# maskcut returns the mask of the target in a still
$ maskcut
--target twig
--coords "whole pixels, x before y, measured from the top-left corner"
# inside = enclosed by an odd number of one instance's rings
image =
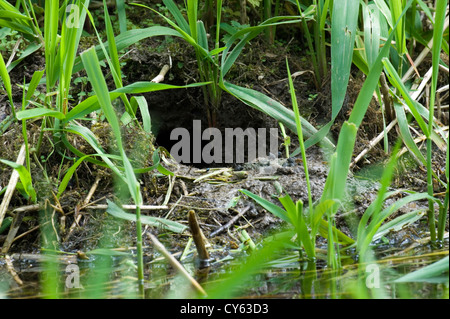
[[[4,242],[2,249],[2,253],[7,253],[20,227],[20,225],[25,214],[25,211],[21,211],[16,213],[14,217],[7,236]]]
[[[388,133],[397,123],[398,121],[396,117],[380,134],[370,141],[368,146],[351,162],[350,167],[351,169],[357,163],[372,149],[383,139],[384,135]]]
[[[249,205],[248,205],[240,212],[235,216],[229,220],[226,224],[220,227],[210,234],[209,237],[211,238],[215,236],[223,231],[228,229],[242,216],[252,207]]]
[[[194,180],[194,183],[198,183],[200,181],[214,176],[219,175],[228,171],[231,171],[231,168],[223,168],[201,176]]]
[[[355,158],[350,165],[350,169],[358,162],[374,147],[383,139],[384,134],[386,134],[399,122],[396,117],[380,134],[369,142],[369,146],[366,148],[357,156]],[[430,68],[424,76],[422,81],[417,88],[411,95],[412,100],[417,100],[426,86],[432,75],[432,68]],[[405,105],[405,110],[409,112],[409,110]]]
[[[169,209],[169,206],[165,205],[160,206],[152,205],[141,205],[140,208],[142,210],[158,210]],[[107,209],[108,207],[108,205],[104,204],[100,204],[98,205],[94,205],[86,206],[86,208],[93,209]],[[121,205],[122,209],[128,209],[133,210],[137,209],[137,206],[135,205]]]
[[[417,68],[428,54],[433,45],[433,39],[431,39],[428,43],[427,45],[415,60],[413,65]],[[406,82],[411,76],[414,72],[414,68],[411,66],[402,78],[402,82]],[[448,28],[449,24],[449,17],[447,16],[444,23],[444,30]]]
[[[203,239],[204,236],[199,226],[196,215],[194,210],[190,210],[188,213],[188,221],[189,225],[193,238],[194,242],[196,246],[199,257],[201,261],[208,261],[210,258],[209,254],[206,248],[205,243]]]
[[[449,68],[448,68],[443,65],[439,64],[439,67],[440,69],[448,74],[449,74]]]
[[[153,243],[155,247],[159,251],[167,258],[171,265],[175,268],[186,278],[187,278],[193,287],[204,296],[208,296],[207,295],[205,291],[202,287],[186,270],[166,249],[153,234],[149,234],[150,238]]]
[[[29,205],[16,208],[13,211],[13,213],[26,212],[35,211],[39,210],[39,204],[35,204],[33,205]]]
[[[22,40],[22,38],[19,38],[19,39],[16,43],[11,54],[9,59],[8,60],[6,64],[6,67],[8,67],[11,63],[15,56],[18,50],[20,44]]]
[[[48,221],[44,223],[44,224],[33,227],[35,228],[30,229],[27,231],[14,238],[12,241],[12,243],[17,240],[36,230],[40,228],[41,226],[46,224],[50,222]]]
[[[417,144],[420,142],[422,142],[426,140],[426,136],[424,135],[420,135],[420,136],[414,139],[414,143]],[[402,149],[397,155],[398,158],[408,151],[409,150],[406,146],[402,148]],[[419,162],[420,164],[420,161]]]
[[[61,254],[54,256],[50,256],[42,253],[37,254],[29,253],[15,253],[10,256],[12,260],[27,260],[35,262],[43,262],[49,260],[54,260],[55,256],[60,263],[61,262],[68,264],[73,264],[77,263],[77,259],[78,253],[58,252]]]
[[[78,224],[79,226],[79,222],[81,219],[82,215],[79,208],[75,206],[75,217],[74,221],[71,226],[70,225],[69,231],[65,238],[66,242],[70,237],[73,232],[73,231]],[[83,206],[87,206],[90,201],[98,186],[101,179],[101,178],[98,174],[95,181],[83,202]]]
[[[172,192],[173,186],[175,182],[176,176],[173,176],[173,179],[170,175],[168,179],[169,180],[169,184],[168,188],[163,205],[167,205],[170,199],[171,194]]]
[[[10,273],[17,284],[21,286],[23,285],[23,281],[20,278],[15,270],[10,257],[11,256],[7,255],[5,256],[6,264],[7,268]]]
[[[19,178],[19,173],[14,169],[13,169],[7,188],[2,202],[0,206],[0,226],[2,223],[11,199]],[[25,160],[25,144],[23,144],[19,152],[19,154],[16,161],[17,164],[23,165],[23,164]]]
[[[175,204],[171,204],[172,206],[168,213],[166,214],[165,218],[168,219],[168,218],[173,211],[177,206],[182,199],[183,197],[183,196],[182,194]]]

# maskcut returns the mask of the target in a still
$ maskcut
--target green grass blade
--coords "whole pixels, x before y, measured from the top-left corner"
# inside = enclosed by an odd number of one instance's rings
[[[86,9],[89,5],[89,0],[78,0],[70,7],[71,11],[68,13],[66,8],[61,30],[61,37],[57,55],[59,69],[55,69],[55,76],[59,81],[58,109],[65,114],[68,112],[68,100],[72,76],[72,71],[82,32],[86,15]]]
[[[49,0],[45,2],[44,30],[45,50],[46,71],[47,89],[49,92],[54,86],[56,81],[57,67],[57,48],[58,36],[59,10],[59,1],[55,0]]]
[[[334,1],[332,21],[331,40],[331,80],[332,102],[332,119],[334,120],[343,105],[347,89],[349,78],[355,40],[356,30],[359,11],[359,0],[341,0],[339,1]]]
[[[370,102],[372,99],[372,95],[378,83],[382,68],[382,59],[388,55],[390,47],[389,45],[384,45],[373,65],[362,87],[355,103],[348,121],[354,123],[357,127],[361,124]],[[333,119],[313,135],[305,142],[306,147],[313,145],[324,138],[328,133],[335,119]],[[393,38],[394,34],[392,31],[385,43],[390,43]],[[406,14],[406,9],[410,6],[413,0],[409,0],[402,14]]]
[[[124,33],[122,33],[115,37],[116,46],[118,52],[146,38],[156,36],[170,36],[183,37],[180,33],[173,29],[168,27],[158,26],[148,27],[150,28],[139,29],[135,29],[129,30]],[[73,69],[72,74],[80,71],[84,68],[80,57],[75,58],[75,64]],[[105,56],[100,45],[97,45],[95,48],[99,60],[105,59]],[[109,48],[109,44],[104,42],[104,46],[107,50]]]
[[[144,93],[163,90],[169,89],[186,88],[197,87],[209,84],[212,82],[204,82],[194,83],[183,86],[171,85],[162,83],[146,82],[135,82],[131,84],[122,88],[119,88],[111,92],[114,93],[126,93],[135,94]]]
[[[3,56],[0,53],[0,76],[3,82],[3,86],[5,87],[11,107],[11,111],[13,115],[14,116],[16,115],[15,110],[12,98],[12,90],[10,77],[7,70],[6,66],[4,62]]]
[[[12,223],[13,219],[13,217],[9,216],[5,218],[4,218],[1,224],[0,225],[0,235],[9,228]]]
[[[226,49],[223,51],[221,65],[221,78],[224,79],[226,75],[235,62],[238,57],[247,43],[254,38],[267,27],[300,22],[299,17],[292,17],[281,16],[277,17],[274,17],[267,20],[257,26],[245,28],[236,32],[230,37],[225,45]],[[233,43],[239,39],[240,39],[238,43],[233,47]],[[308,19],[312,19],[311,15]]]
[[[415,101],[413,101],[406,88],[400,78],[400,77],[389,60],[385,57],[382,62],[385,68],[388,72],[390,76],[388,78],[390,82],[394,87],[398,89],[405,100],[406,103],[414,117],[421,129],[427,137],[430,135],[430,131],[428,129],[427,125],[423,119],[421,115],[417,109]]]
[[[81,54],[81,57],[90,81],[95,92],[98,97],[99,104],[109,123],[114,134],[117,146],[121,154],[125,172],[125,180],[131,195],[134,201],[138,206],[142,204],[142,199],[139,188],[139,184],[136,179],[133,169],[130,162],[125,153],[122,141],[120,125],[118,119],[112,106],[106,82],[103,76],[98,59],[96,55],[94,47],[92,47]]]
[[[311,225],[311,238],[315,238],[319,229],[323,215],[333,207],[335,203],[333,200],[327,200],[319,203],[314,207],[312,220]]]
[[[302,158],[304,168],[305,178],[307,186],[308,202],[308,206],[311,211],[313,209],[310,183],[305,148],[303,136],[302,123],[296,96],[294,87],[293,82],[290,71],[287,58],[286,59],[287,71],[288,75],[289,85],[289,92],[290,90],[292,104],[295,117],[295,120],[300,147]]]
[[[243,189],[239,191],[251,198],[260,205],[268,211],[275,215],[276,216],[289,223],[291,223],[290,217],[289,217],[287,212],[278,206],[254,194],[247,190]]]
[[[27,93],[25,97],[25,101],[29,101],[31,100],[40,81],[41,80],[44,73],[44,70],[40,70],[42,71],[35,71],[30,82],[28,86]]]
[[[185,32],[189,34],[190,34],[190,30],[189,25],[180,11],[175,3],[171,0],[163,0],[164,5],[165,5],[173,16],[178,26]]]
[[[153,153],[152,158],[153,163],[152,167],[156,167],[157,170],[162,174],[166,176],[174,176],[174,173],[171,172],[164,167],[160,164],[160,158],[159,153],[162,152],[161,146],[160,148],[159,148]],[[165,152],[169,154],[171,154],[166,151]]]
[[[80,54],[90,81],[92,85],[93,89],[97,96],[99,104],[107,119],[110,124],[114,134],[116,138],[117,148],[122,149],[123,148],[122,141],[120,134],[120,126],[116,115],[114,109],[111,104],[108,88],[102,72],[100,66],[97,56],[95,52],[94,47],[92,47]]]
[[[37,51],[42,47],[42,44],[41,43],[37,44],[38,43],[32,43],[23,51],[21,55],[12,62],[11,63],[7,68],[8,72],[10,72],[10,71],[27,57],[31,55]]]
[[[116,0],[117,14],[118,12],[119,27],[120,33],[123,33],[127,31],[127,23],[125,7],[125,1],[123,0]]]
[[[295,116],[293,111],[286,108],[278,102],[255,90],[241,87],[224,81],[223,88],[228,92],[239,99],[246,104],[261,111],[287,126],[291,130],[296,133],[297,127],[295,121]],[[308,137],[316,133],[317,131],[311,124],[302,117],[301,118],[302,127],[306,137]],[[325,146],[334,148],[334,145],[329,139],[325,138],[321,143]]]
[[[375,89],[378,84],[379,79],[382,69],[382,62],[383,58],[387,57],[389,52],[390,46],[388,45],[384,45],[379,54],[366,79],[355,103],[351,114],[349,118],[349,122],[353,122],[359,127],[366,112],[369,104],[372,98],[372,95]],[[402,17],[406,12],[410,6],[413,0],[409,0],[402,13]],[[392,31],[385,43],[391,43],[394,34]]]
[[[357,245],[358,250],[364,259],[370,243],[371,243],[376,232],[381,225],[381,221],[378,225],[379,221],[385,220],[379,216],[383,215],[379,213],[382,207],[383,202],[385,198],[385,195],[391,182],[393,173],[397,160],[397,153],[400,146],[398,141],[389,160],[389,161],[384,170],[380,182],[381,186],[375,201],[371,204],[362,217],[358,226]],[[366,225],[370,217],[371,219],[370,224]],[[398,203],[397,201],[394,205]]]
[[[396,25],[394,32],[395,32],[396,45],[398,54],[401,56],[406,52],[406,41],[405,22],[402,13],[403,7],[401,7],[405,4],[405,0],[389,0],[392,22],[393,25],[396,21],[400,22]]]
[[[363,2],[364,31],[364,46],[367,60],[369,67],[373,65],[379,52],[381,30],[380,29],[380,12],[378,8],[374,5],[365,5]]]
[[[208,57],[208,51],[203,48],[203,47],[199,45],[197,37],[197,24],[195,23],[193,27],[190,24],[190,34],[181,28],[175,23],[157,11],[146,6],[141,4],[133,4],[135,5],[143,7],[151,10],[162,17],[168,24],[172,26],[173,30],[171,28],[172,34],[177,34],[175,35],[181,37],[190,44],[199,52],[196,52],[200,54],[204,57]],[[212,59],[211,62],[213,62]]]
[[[63,120],[65,119],[65,115],[61,112],[58,111],[45,108],[32,108],[34,109],[30,109],[17,112],[16,116],[18,120],[23,120],[45,116],[49,116],[54,117],[58,119]]]
[[[124,179],[123,175],[119,169],[109,158],[110,157],[120,160],[120,156],[113,157],[112,155],[107,155],[101,146],[96,137],[94,133],[87,128],[83,126],[74,124],[75,123],[69,123],[64,130],[65,133],[69,133],[76,134],[84,138],[95,151],[102,159],[106,164],[106,165],[100,161],[96,161],[88,157],[87,160],[101,166],[108,167],[118,176],[123,179]],[[64,135],[62,135],[62,139],[66,147],[76,155],[83,158],[86,154],[81,153],[67,142]]]
[[[141,96],[133,96],[130,100],[131,105],[134,110],[135,114],[136,110],[138,106],[141,114],[144,132],[151,133],[151,118],[148,105],[146,100],[145,97]]]
[[[356,125],[354,123],[344,122],[341,129],[338,143],[336,149],[337,158],[334,162],[334,166],[330,168],[329,176],[333,176],[333,179],[327,178],[321,200],[321,202],[330,199],[338,202],[342,200],[346,185],[347,176],[353,152],[356,137],[357,129]]]
[[[315,251],[314,244],[315,236],[313,239],[311,238],[303,216],[303,206],[300,200],[295,204],[287,193],[285,196],[279,197],[279,200],[285,208],[291,224],[295,227],[298,237],[303,246],[309,258],[315,258]]]
[[[208,42],[206,30],[204,24],[201,20],[197,22],[197,30],[198,44],[207,51],[209,50],[208,46]]]
[[[396,118],[397,118],[401,136],[403,141],[408,148],[425,166],[426,160],[425,158],[418,148],[412,137],[411,133],[409,129],[408,121],[402,104],[394,102],[394,107],[396,114]]]
[[[63,178],[58,188],[58,192],[56,196],[59,200],[60,197],[67,187],[68,184],[79,165],[87,158],[92,156],[96,156],[100,154],[93,154],[91,155],[86,155],[80,158],[68,169]]]
[[[417,210],[412,212],[401,215],[394,219],[389,221],[384,224],[378,229],[373,237],[373,241],[378,239],[392,231],[399,231],[403,228],[410,227],[414,227],[413,224],[421,218],[423,217],[424,213],[422,210]]]
[[[32,184],[32,178],[29,171],[24,166],[8,160],[0,159],[0,162],[9,166],[16,170],[18,174],[24,189],[26,193],[30,198],[32,202],[36,203],[36,192]]]
[[[348,246],[354,244],[355,242],[356,241],[346,235],[341,231],[334,226],[333,224],[330,228],[330,224],[325,220],[320,218],[319,232],[322,237],[327,238],[328,238],[330,233],[334,235],[333,240],[336,243]]]
[[[110,64],[110,68],[116,87],[122,87],[122,81],[120,63],[117,49],[115,40],[113,27],[111,21],[108,11],[106,1],[104,4],[105,21],[107,38],[108,42],[109,57],[108,61]],[[105,51],[105,55],[107,56]]]
[[[198,0],[186,0],[186,5],[188,21],[192,38],[197,42],[198,42],[197,31],[197,24],[198,18],[197,20],[198,10]]]
[[[171,231],[177,233],[183,233],[187,228],[187,226],[181,224],[167,219],[149,216],[141,216],[142,224],[149,225],[157,228]],[[111,201],[107,200],[108,207],[107,212],[113,216],[122,219],[136,222],[136,215],[134,214],[124,212],[121,208]]]
[[[395,280],[394,279],[394,283],[415,282],[440,283],[444,284],[449,282],[449,278],[448,274],[449,270],[449,256],[447,256],[432,264],[410,273],[403,276]]]
[[[278,199],[285,209],[286,212],[289,219],[289,223],[294,226],[298,229],[298,222],[299,218],[297,212],[296,205],[288,194],[279,197]]]
[[[434,108],[439,69],[441,48],[442,41],[443,39],[444,25],[447,7],[447,0],[436,0],[436,6],[435,23],[433,33],[432,61],[432,78],[430,92],[430,112],[428,122],[430,133],[433,129],[434,117]]]
[[[201,83],[194,83],[182,86],[172,85],[162,83],[146,82],[135,82],[127,86],[117,89],[112,92],[109,92],[110,100],[113,101],[117,98],[121,96],[122,93],[133,94],[145,93],[150,92],[162,90],[173,89],[191,88],[209,84],[209,82]],[[75,119],[82,118],[86,115],[99,109],[101,107],[98,103],[98,98],[96,95],[88,98],[73,108],[66,116],[65,122],[69,122]]]

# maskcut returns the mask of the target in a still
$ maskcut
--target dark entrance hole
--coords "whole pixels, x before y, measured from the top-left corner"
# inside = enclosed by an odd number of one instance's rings
[[[194,131],[194,121],[201,121],[201,126],[200,135],[208,128],[208,123],[204,109],[190,104],[180,105],[163,103],[160,108],[155,108],[151,111],[152,121],[152,126],[156,136],[156,144],[165,148],[170,152],[174,145],[180,142],[182,136],[175,136],[176,140],[171,140],[171,135],[172,131],[178,128],[185,128],[189,134],[190,146],[189,144],[190,156],[189,161],[181,164],[191,165],[198,168],[217,167],[235,166],[242,163],[238,158],[236,153],[240,150],[233,147],[233,163],[226,162],[226,152],[229,152],[229,148],[226,148],[225,131],[226,128],[234,129],[238,128],[244,131],[249,128],[254,129],[257,134],[259,128],[265,128],[267,133],[265,143],[268,156],[271,143],[269,134],[270,128],[278,128],[277,122],[261,112],[243,104],[235,98],[229,96],[224,99],[222,107],[218,115],[218,124],[217,129],[220,129],[222,140],[222,154],[220,154],[221,162],[214,161],[211,163],[205,162],[203,157],[195,151],[193,143]],[[243,162],[247,162],[248,158],[249,142],[247,137],[244,137],[244,157]],[[209,142],[210,144],[210,140],[201,140],[201,144],[200,153]],[[196,158],[200,158],[200,162],[195,162]],[[281,145],[280,141],[277,141],[277,145]],[[234,147],[237,143],[234,139]]]

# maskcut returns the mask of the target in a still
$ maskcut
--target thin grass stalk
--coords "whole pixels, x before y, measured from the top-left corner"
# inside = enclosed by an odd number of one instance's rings
[[[220,25],[221,21],[222,5],[222,0],[217,0],[216,9],[216,20],[217,18],[216,25],[216,32],[215,45],[215,49],[218,50],[220,46]],[[217,65],[219,65],[219,56],[217,53],[216,57],[215,62],[216,60]]]
[[[25,149],[25,153],[26,167],[29,173],[31,174],[30,157],[29,145],[28,140],[27,130],[26,123],[26,119],[22,120],[22,134],[24,141]],[[22,110],[26,109],[25,108],[25,100],[26,96],[24,91],[23,93],[22,100]],[[24,78],[24,88],[26,83]]]
[[[31,19],[31,23],[33,30],[33,31],[38,37],[40,42],[43,44],[45,43],[40,30],[38,21],[36,17],[35,12],[32,5],[31,0],[28,0],[28,5],[30,9],[28,10],[26,2],[23,0],[22,0],[22,4],[24,8],[24,10],[27,16]],[[31,18],[29,11],[31,11],[31,13],[33,17]]]
[[[270,18],[271,18],[272,1],[270,0],[263,0],[263,19],[264,21]],[[267,40],[271,43],[272,39],[272,30],[273,32],[272,25],[264,30],[266,39]]]
[[[332,211],[329,211],[327,215],[328,223],[328,227],[327,248],[327,266],[332,269],[338,269],[340,266],[340,264],[337,253],[339,249],[336,249],[337,244],[334,239],[335,239],[335,235],[333,231],[333,226],[335,219]]]
[[[96,33],[100,43],[102,47],[105,51],[105,55],[108,59],[108,61],[113,78],[116,88],[122,88],[123,86],[120,64],[113,28],[107,7],[106,2],[104,4],[104,9],[107,39],[108,40],[109,58],[98,33],[95,27],[95,24],[91,15],[89,15],[91,22],[94,27]],[[135,124],[141,129],[140,123],[136,120],[136,115],[126,95],[122,93],[121,98],[125,106],[126,111],[134,121]]]
[[[401,144],[399,139],[395,146],[381,178],[381,186],[376,198],[372,205],[366,210],[358,225],[357,240],[357,249],[361,256],[361,261],[365,261],[366,254],[369,250],[369,246],[372,241],[373,236],[381,223],[376,223],[380,218],[383,202],[392,178],[397,159],[397,155]]]
[[[287,58],[286,59],[286,63],[289,82],[289,86],[290,90],[292,103],[295,116],[295,120],[297,129],[297,133],[300,146],[301,154],[303,162],[304,168],[305,177],[307,186],[308,200],[308,206],[310,211],[309,214],[309,223],[312,224],[313,210],[313,205],[311,191],[309,175],[306,156],[306,152],[305,148],[303,135],[302,126],[300,118],[300,114],[294,87],[293,82],[290,71]]]
[[[300,4],[298,0],[296,0],[297,7],[299,11],[300,16],[302,17],[301,21],[303,30],[304,33],[306,38],[310,56],[313,65],[316,83],[316,88],[319,88],[322,82],[322,78],[320,73],[315,51],[312,41],[311,35],[305,19],[303,17],[303,12],[301,8]]]
[[[137,205],[136,210],[136,246],[137,260],[138,282],[138,288],[139,294],[143,299],[144,295],[144,275],[143,252],[143,247],[142,232],[141,209],[141,205]]]
[[[47,91],[45,102],[47,108],[54,109],[52,95],[48,94],[53,91],[56,82],[57,58],[58,27],[59,19],[59,1],[53,0],[45,1],[44,29],[45,57],[46,90]],[[48,124],[52,127],[55,120],[44,117],[41,124],[41,128],[36,147],[36,153],[39,157],[41,151],[41,147],[43,140],[44,131]]]
[[[446,168],[445,173],[447,181],[444,203],[443,207],[440,210],[438,220],[438,239],[441,243],[442,242],[444,238],[445,228],[448,212],[449,206],[449,191],[450,187],[449,174],[449,151],[448,147],[447,147],[446,158]],[[447,145],[448,145],[449,140],[447,138]]]
[[[12,97],[12,89],[10,77],[7,70],[2,54],[0,54],[0,77],[3,81],[3,85],[7,93],[8,99],[10,103],[11,109],[11,113],[15,119],[16,113]]]
[[[127,31],[127,24],[125,6],[125,1],[123,0],[116,0],[116,4],[119,21],[119,25],[120,33],[123,33]]]
[[[325,34],[324,30],[321,30],[320,26],[320,22],[322,14],[323,6],[323,0],[314,0],[313,2],[315,6],[316,10],[316,22],[314,25],[314,32],[316,52],[318,56],[318,60],[319,72],[321,72],[321,79],[325,78],[327,71],[326,55],[325,44]]]
[[[280,4],[280,0],[275,0],[275,3],[274,16],[278,16],[279,14]],[[272,36],[271,43],[273,44],[275,40],[276,36],[276,26],[273,26],[272,29]]]
[[[41,79],[44,72],[44,70],[40,71],[37,71],[34,73],[32,78],[29,84],[27,93],[23,92],[22,107],[22,111],[25,110],[35,91]],[[27,134],[26,123],[26,119],[22,119],[22,133],[24,140],[25,147],[26,153],[26,166],[28,171],[31,175],[30,157],[29,146]],[[24,88],[25,86],[25,79],[24,81]]]
[[[433,33],[432,64],[432,79],[430,91],[430,95],[429,116],[428,123],[427,148],[427,190],[429,195],[433,197],[432,163],[432,143],[431,132],[433,131],[434,115],[434,108],[437,84],[439,68],[440,56],[445,16],[447,4],[447,0],[437,0],[436,4],[435,21]],[[428,218],[431,241],[434,242],[436,239],[436,230],[434,204],[433,201],[429,200]]]
[[[426,143],[427,151],[427,193],[431,196],[433,196],[434,190],[433,192],[432,169],[432,140],[430,136],[429,136]],[[428,214],[427,212],[428,219],[428,223],[430,234],[431,241],[433,244],[436,240],[436,227],[435,216],[434,203],[430,198],[428,201]]]
[[[417,0],[414,0],[414,1],[411,7],[410,14],[409,34],[412,35],[415,28],[415,21],[417,9]],[[412,37],[409,43],[409,54],[412,55],[415,45],[415,39],[413,38]]]
[[[142,236],[142,228],[140,212],[140,207],[142,204],[142,196],[140,192],[140,186],[137,180],[132,166],[126,154],[122,141],[120,124],[113,107],[112,107],[106,82],[101,71],[100,65],[94,47],[92,47],[81,54],[81,57],[90,81],[93,87],[94,91],[98,97],[100,105],[104,114],[112,129],[116,140],[116,144],[121,156],[124,168],[124,174],[118,172],[119,177],[125,180],[132,198],[138,208],[136,212],[136,227],[138,246],[137,256],[138,260],[138,279],[139,291],[143,293],[143,285],[144,281],[143,272],[143,267]]]
[[[47,93],[51,92],[56,80],[56,60],[57,32],[58,28],[59,16],[59,1],[53,0],[45,1],[45,10],[44,29],[45,51],[46,71],[46,75]],[[47,96],[46,98],[47,106],[51,109],[51,97]]]

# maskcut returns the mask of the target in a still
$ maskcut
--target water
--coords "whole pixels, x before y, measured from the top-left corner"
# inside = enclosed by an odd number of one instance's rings
[[[395,279],[440,260],[448,255],[448,238],[441,249],[432,249],[426,244],[422,245],[397,247],[386,245],[375,247],[376,262],[363,265],[357,263],[357,257],[350,252],[347,256],[342,256],[342,268],[338,271],[329,270],[324,261],[326,252],[319,248],[318,261],[314,263],[299,260],[298,251],[287,250],[275,258],[266,261],[261,269],[239,280],[227,291],[227,283],[232,282],[245,261],[236,253],[230,253],[226,256],[223,251],[221,257],[228,257],[215,263],[211,268],[200,271],[196,268],[192,253],[182,264],[194,278],[208,290],[223,286],[223,296],[229,296],[247,298],[298,298],[303,299],[338,298],[410,298],[424,299],[449,298],[448,279],[448,267],[443,280],[405,283],[393,283]],[[88,260],[81,260],[74,254],[57,256],[56,273],[52,273],[44,265],[48,257],[41,255],[12,255],[14,270],[24,285],[19,285],[3,260],[0,263],[0,298],[42,298],[54,296],[42,287],[48,278],[56,278],[60,298],[137,298],[135,255],[132,251],[124,253],[90,255]],[[162,257],[155,252],[146,257],[145,263],[146,291],[146,298],[191,298],[196,296],[188,281],[173,270]],[[70,266],[78,271],[70,271]],[[73,280],[77,276],[80,281]]]

